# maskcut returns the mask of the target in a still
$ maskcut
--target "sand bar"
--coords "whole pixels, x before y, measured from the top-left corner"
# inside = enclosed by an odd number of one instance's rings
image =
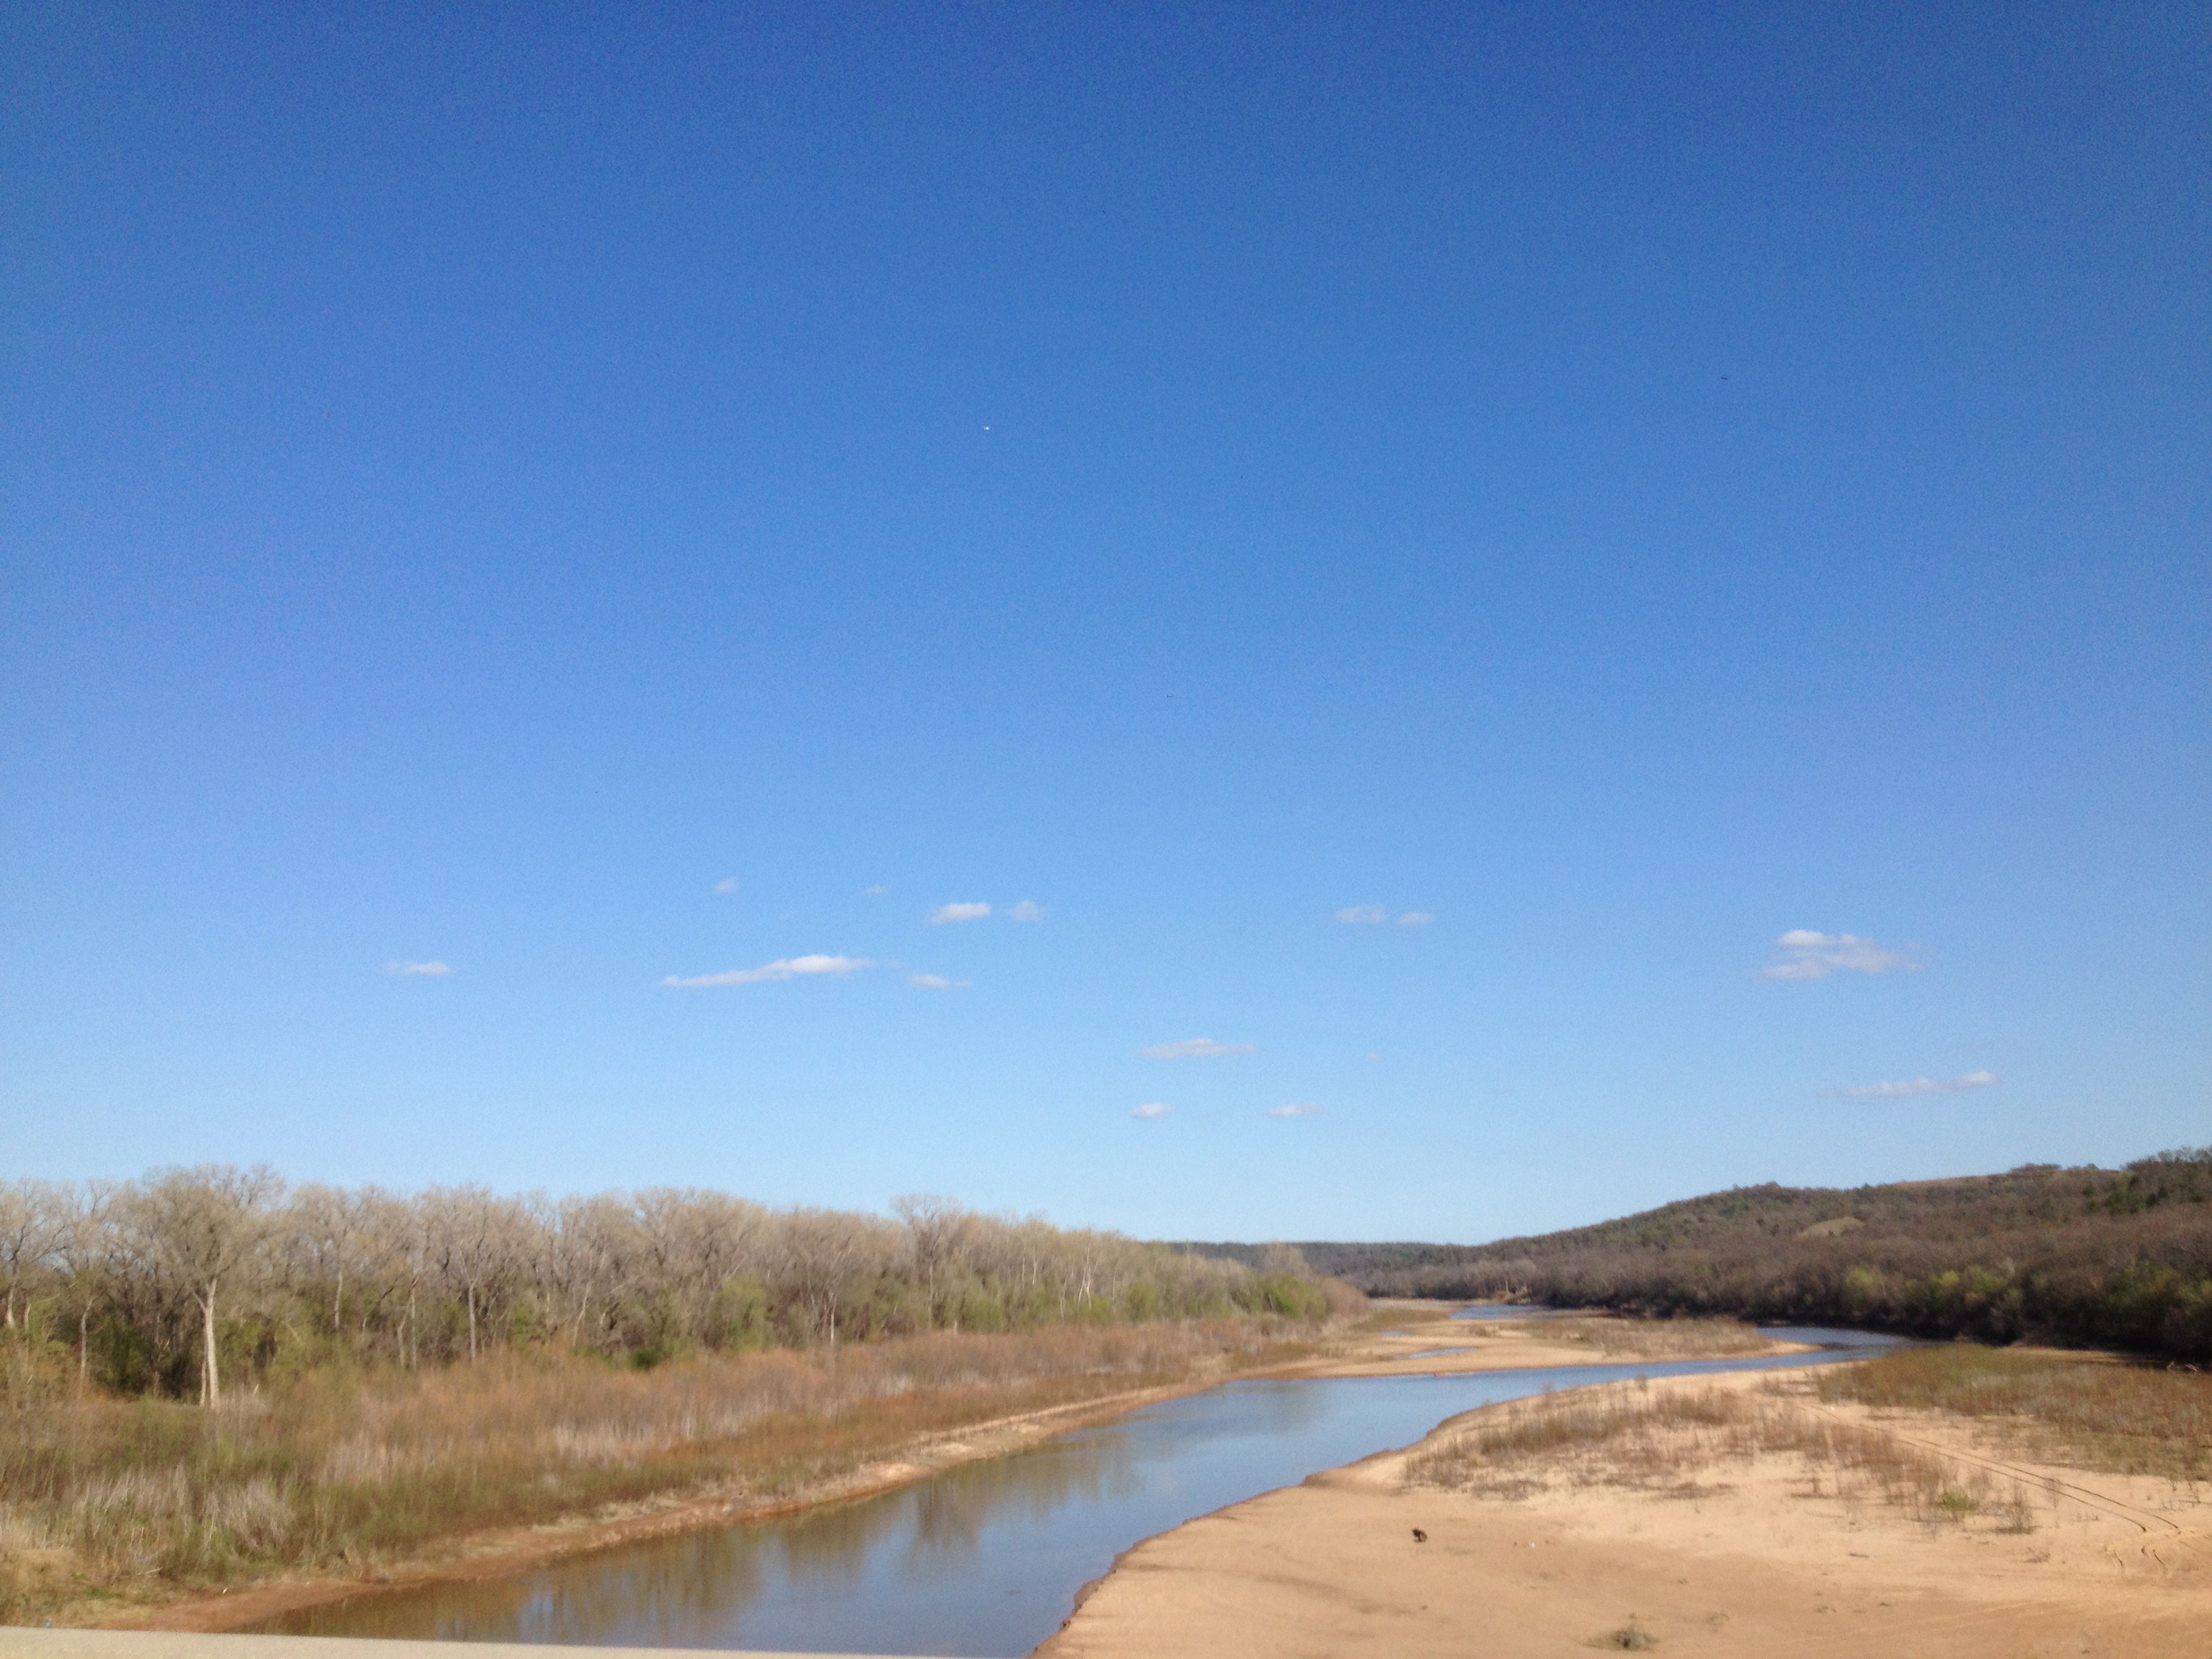
[[[1408,1461],[1498,1406],[1453,1420],[1407,1452],[1382,1455],[1205,1516],[1129,1550],[1042,1653],[1052,1659],[1289,1656],[1565,1656],[1647,1645],[1660,1654],[1859,1656],[2133,1656],[2201,1659],[2212,1653],[2212,1490],[2011,1461],[1960,1419],[1820,1407],[1802,1386],[1796,1408],[1900,1438],[1990,1488],[2027,1492],[2028,1513],[1924,1519],[1789,1455],[1694,1468],[1646,1491],[1561,1485],[1509,1497],[1407,1486]],[[1760,1389],[1792,1372],[1656,1382],[1651,1389]]]

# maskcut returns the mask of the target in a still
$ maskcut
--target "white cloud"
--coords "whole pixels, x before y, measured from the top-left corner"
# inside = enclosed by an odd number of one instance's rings
[[[1271,1117],[1284,1118],[1297,1118],[1319,1116],[1323,1109],[1316,1104],[1310,1103],[1295,1103],[1266,1109],[1266,1115]]]
[[[1021,922],[1035,922],[1042,920],[1044,914],[1042,908],[1031,901],[1024,900],[1012,907],[1006,914],[1012,920]]]
[[[702,988],[786,981],[803,976],[821,975],[842,975],[879,965],[872,960],[825,954],[811,954],[793,958],[779,959],[756,969],[728,970],[716,974],[689,977],[669,975],[660,982],[664,988]]]
[[[437,977],[448,975],[453,970],[447,964],[441,961],[391,961],[383,964],[383,972],[388,975]]]
[[[1158,1060],[1249,1054],[1256,1052],[1256,1046],[1249,1043],[1224,1043],[1209,1037],[1197,1037],[1147,1046],[1140,1051],[1145,1057]]]
[[[940,991],[967,988],[970,982],[965,980],[955,980],[934,974],[916,972],[907,975],[907,983],[913,988],[927,990]]]
[[[1152,1102],[1140,1104],[1134,1108],[1131,1114],[1133,1118],[1143,1120],[1155,1120],[1164,1116],[1171,1112],[1172,1107],[1166,1102]]]
[[[883,896],[890,890],[887,885],[877,883],[862,890],[863,896]]]
[[[1852,1097],[1890,1098],[1966,1092],[1996,1085],[2000,1079],[1992,1073],[1982,1069],[1951,1079],[1933,1079],[1923,1077],[1908,1080],[1884,1082],[1842,1090],[1839,1093]]]
[[[988,917],[992,912],[991,904],[981,902],[950,902],[939,906],[931,913],[928,919],[932,924],[963,922]]]
[[[1386,907],[1379,904],[1364,904],[1352,906],[1339,909],[1334,918],[1340,923],[1360,924],[1379,924],[1389,920]]]
[[[1409,911],[1400,915],[1397,919],[1397,925],[1401,927],[1418,927],[1432,923],[1436,918],[1432,914],[1420,911]]]
[[[1364,1058],[1367,1062],[1380,1062],[1382,1057],[1380,1053],[1370,1051],[1364,1054]]]
[[[718,896],[731,896],[736,894],[739,890],[739,884],[736,878],[727,878],[719,881],[714,884],[714,890]]]
[[[1761,976],[1771,980],[1820,980],[1838,969],[1867,974],[1917,970],[1919,965],[1903,952],[1879,945],[1871,939],[1847,933],[1828,934],[1812,930],[1793,928],[1776,939],[1777,959],[1762,970]]]

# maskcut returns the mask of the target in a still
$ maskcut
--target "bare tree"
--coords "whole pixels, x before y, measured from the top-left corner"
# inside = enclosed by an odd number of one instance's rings
[[[164,1171],[141,1191],[133,1210],[150,1254],[178,1277],[201,1312],[203,1346],[203,1402],[212,1408],[222,1405],[217,1328],[217,1298],[222,1285],[251,1264],[278,1224],[271,1208],[283,1189],[282,1181],[264,1166],[244,1171],[227,1166],[204,1165]]]
[[[636,1219],[629,1204],[613,1194],[564,1200],[557,1209],[556,1277],[573,1299],[572,1340],[581,1345],[591,1314],[596,1307],[602,1328],[613,1324],[623,1291],[629,1284],[641,1246]]]
[[[64,1305],[75,1315],[77,1329],[78,1389],[82,1394],[89,1382],[89,1331],[94,1316],[105,1299],[108,1290],[111,1223],[116,1190],[106,1182],[91,1182],[76,1193],[61,1242],[53,1254],[63,1279]]]
[[[939,1320],[939,1279],[961,1267],[975,1229],[975,1218],[955,1200],[937,1194],[915,1194],[893,1200],[892,1209],[908,1229],[908,1251],[915,1269],[921,1277],[928,1322],[933,1327]]]
[[[642,1271],[671,1306],[678,1331],[686,1340],[704,1339],[717,1293],[732,1276],[761,1267],[765,1216],[758,1206],[715,1192],[661,1188],[638,1194],[632,1208],[643,1255]]]
[[[319,1184],[307,1184],[295,1189],[286,1228],[293,1251],[311,1277],[331,1286],[331,1324],[333,1336],[343,1336],[345,1282],[355,1240],[359,1231],[362,1195]]]
[[[516,1200],[497,1197],[482,1187],[432,1188],[422,1200],[432,1243],[432,1257],[441,1274],[462,1291],[466,1310],[470,1358],[472,1363],[479,1354],[479,1321],[491,1292],[498,1288],[520,1252],[519,1236],[527,1229],[526,1218]]]
[[[894,1243],[884,1224],[871,1216],[800,1207],[781,1217],[775,1267],[783,1289],[803,1311],[809,1328],[824,1332],[833,1347],[837,1341],[840,1307],[860,1280],[888,1263]]]
[[[53,1183],[28,1180],[0,1182],[0,1278],[5,1285],[4,1328],[11,1332],[17,1328],[17,1303],[27,1282],[36,1279],[68,1236],[72,1205],[68,1189]]]

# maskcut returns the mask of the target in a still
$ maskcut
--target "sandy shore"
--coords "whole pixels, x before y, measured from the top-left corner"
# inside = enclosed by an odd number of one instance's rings
[[[1797,1386],[1777,1407],[1875,1431],[2014,1498],[2010,1511],[1925,1518],[1795,1454],[1704,1462],[1643,1491],[1556,1480],[1514,1497],[1407,1486],[1407,1463],[1486,1413],[1454,1419],[1409,1452],[1383,1455],[1199,1519],[1129,1550],[1041,1654],[1056,1659],[1329,1656],[1563,1656],[1647,1645],[1661,1654],[1859,1656],[2130,1656],[2203,1659],[2212,1653],[2212,1490],[2014,1461],[1962,1419],[1822,1407]],[[1650,1389],[1763,1390],[1765,1376],[1656,1382]]]

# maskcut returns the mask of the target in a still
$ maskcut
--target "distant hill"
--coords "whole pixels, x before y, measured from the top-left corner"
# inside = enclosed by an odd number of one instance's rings
[[[1295,1246],[1315,1272],[1346,1279],[1370,1294],[1510,1298],[1661,1315],[1708,1314],[1865,1326],[1928,1335],[2121,1346],[2190,1358],[2212,1358],[2212,1147],[2164,1152],[2117,1170],[2032,1164],[1996,1175],[1835,1189],[1762,1186],[1733,1188],[1594,1225],[1481,1245],[1302,1242]],[[1192,1244],[1188,1249],[1256,1263],[1267,1245]]]

